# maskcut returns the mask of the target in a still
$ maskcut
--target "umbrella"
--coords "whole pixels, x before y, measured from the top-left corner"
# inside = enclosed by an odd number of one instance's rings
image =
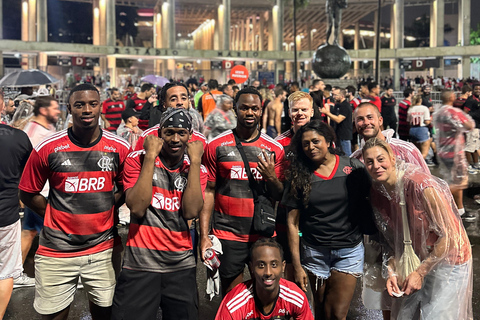
[[[400,283],[404,281],[408,275],[417,269],[421,264],[420,260],[413,250],[412,244],[407,215],[406,205],[405,200],[403,183],[403,179],[405,171],[403,170],[399,172],[398,178],[400,181],[400,205],[402,213],[402,220],[404,240],[404,250],[398,264],[398,272]]]
[[[0,81],[0,87],[29,87],[49,84],[54,83],[60,81],[49,74],[43,71],[36,69],[31,69],[29,70],[23,70],[10,73],[4,76]]]
[[[160,76],[154,75],[148,75],[141,78],[142,81],[151,83],[152,84],[162,87],[166,84],[170,82],[168,79]]]

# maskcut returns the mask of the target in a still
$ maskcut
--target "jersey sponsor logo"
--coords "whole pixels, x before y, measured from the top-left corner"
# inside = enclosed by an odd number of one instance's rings
[[[232,165],[230,178],[232,179],[243,180],[248,180],[248,177],[245,169],[241,166],[233,166]],[[255,168],[250,168],[252,173],[255,180],[261,180],[262,176],[259,171]]]
[[[97,161],[97,165],[103,170],[101,171],[112,171],[113,167],[113,158],[109,158],[108,156],[102,156],[98,162]]]
[[[254,311],[252,309],[245,317],[245,319],[248,319],[254,315]]]
[[[57,152],[63,150],[69,149],[70,147],[69,143],[65,144],[67,145],[61,145],[54,148],[54,152]]]
[[[68,159],[61,163],[62,166],[71,166],[72,165],[70,160]]]
[[[180,208],[180,200],[178,197],[174,197],[170,198],[166,197],[161,193],[156,192],[153,196],[152,201],[152,206],[157,209],[163,210],[174,211],[178,211]]]
[[[352,167],[348,166],[346,166],[343,168],[343,172],[348,175],[352,172]]]
[[[105,186],[105,177],[101,177],[97,178],[93,177],[87,178],[81,178],[81,179],[77,176],[73,177],[67,177],[65,184],[65,192],[73,192],[96,191],[101,191]]]
[[[182,176],[180,176],[176,178],[174,182],[175,189],[181,192],[184,190],[187,184],[187,178]]]
[[[235,157],[236,156],[234,151],[232,151],[226,155],[228,156],[226,157]]]
[[[235,143],[232,141],[224,141],[226,142],[222,142],[221,145],[222,146],[232,145]]]
[[[116,148],[112,146],[104,146],[104,150],[110,151],[112,152],[116,152]]]
[[[266,149],[271,152],[271,146],[265,145],[266,144],[261,144],[261,146],[259,147]]]

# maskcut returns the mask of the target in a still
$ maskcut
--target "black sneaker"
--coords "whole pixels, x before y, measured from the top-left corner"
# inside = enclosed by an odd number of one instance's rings
[[[434,167],[436,166],[434,162],[432,160],[428,159],[426,161],[427,166],[430,167]]]
[[[472,222],[476,220],[477,218],[477,217],[474,213],[470,212],[467,212],[467,211],[460,217],[466,222]]]

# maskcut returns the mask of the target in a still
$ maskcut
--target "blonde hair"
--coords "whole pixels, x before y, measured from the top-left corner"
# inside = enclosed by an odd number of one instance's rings
[[[389,156],[394,158],[395,157],[393,151],[387,142],[378,138],[374,137],[375,138],[371,138],[365,142],[365,144],[362,149],[362,154],[364,155],[366,151],[366,150],[370,149],[374,147],[379,147],[387,152]]]
[[[293,93],[288,97],[289,107],[289,108],[293,107],[294,104],[299,101],[303,99],[308,99],[312,107],[313,107],[313,98],[308,93],[301,91],[297,91]]]
[[[412,100],[412,104],[413,106],[420,105],[421,105],[422,101],[422,96],[418,95],[414,96]]]
[[[262,96],[262,97],[264,101],[267,100],[273,101],[274,99],[275,98],[270,89],[266,88],[261,88],[259,91]]]

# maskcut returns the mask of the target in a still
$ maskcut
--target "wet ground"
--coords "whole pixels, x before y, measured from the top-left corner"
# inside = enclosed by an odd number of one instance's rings
[[[6,320],[15,320],[40,319],[40,316],[33,310],[34,287],[14,289],[11,300],[4,318]],[[472,245],[473,253],[474,284],[473,297],[473,309],[474,319],[480,320],[480,281],[480,232],[478,219],[474,223],[464,223]],[[197,280],[199,288],[200,297],[199,304],[199,319],[204,320],[214,319],[218,307],[221,301],[219,297],[215,297],[211,302],[205,295],[206,279],[205,267],[199,263],[197,270]],[[382,319],[380,311],[374,310],[369,310],[364,307],[361,300],[361,280],[358,280],[357,287],[347,319],[350,320],[360,320],[366,319],[370,320]],[[88,309],[88,303],[84,289],[78,289],[75,298],[71,308],[69,319],[80,319],[84,320],[91,319]],[[480,194],[480,174],[475,175],[470,175],[470,182],[469,187],[465,192],[465,207],[469,210],[478,214],[480,207],[473,199],[474,194]],[[25,266],[25,270],[29,276],[34,276],[33,263],[34,248],[32,248]],[[127,232],[127,228],[123,227],[119,231],[122,238],[125,242]],[[160,312],[156,319],[162,319]],[[437,174],[435,168],[432,173]],[[249,277],[246,271],[244,276]],[[36,242],[33,247],[38,246]]]

